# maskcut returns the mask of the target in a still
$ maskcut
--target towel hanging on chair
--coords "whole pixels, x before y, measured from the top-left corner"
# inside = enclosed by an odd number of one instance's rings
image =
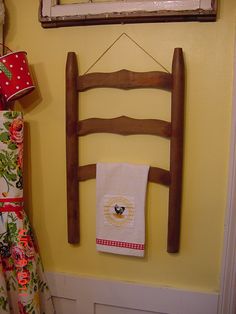
[[[149,166],[145,165],[136,165],[124,163],[98,163],[96,172],[96,192],[97,210],[96,221],[97,227],[96,242],[97,250],[100,251],[126,255],[130,255],[144,257],[145,231],[145,209],[146,190]]]

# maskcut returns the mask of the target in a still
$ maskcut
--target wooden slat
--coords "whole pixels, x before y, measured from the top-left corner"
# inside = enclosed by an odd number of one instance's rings
[[[163,169],[156,167],[150,167],[148,178],[148,181],[151,182],[161,184],[167,186],[169,186],[171,182],[170,181],[170,172],[164,169]]]
[[[171,74],[164,72],[159,71],[145,72],[146,73],[138,72],[134,72],[123,69],[119,71],[110,73],[92,73],[81,76],[79,76],[78,83],[78,91],[85,91],[94,88],[101,88],[105,87],[110,88],[117,88],[127,90],[137,88],[157,88],[165,90],[170,91],[172,87],[172,78]]]
[[[171,185],[170,184],[170,172],[166,170],[160,168],[154,167],[150,167],[148,178],[148,181],[151,182],[157,183],[167,186]],[[90,165],[80,166],[78,169],[78,177],[79,181],[85,181],[87,180],[96,178],[96,164],[88,164]]]
[[[78,118],[78,101],[77,82],[78,72],[77,61],[75,53],[69,52],[67,56],[66,71],[66,157],[67,179],[67,214],[68,236],[68,242],[72,244],[79,242],[79,213],[78,178],[77,174],[78,164],[78,138],[77,134]]]
[[[181,48],[176,48],[174,52],[172,67],[173,85],[171,104],[171,116],[172,132],[170,147],[170,163],[171,183],[169,193],[169,206],[168,229],[168,238],[167,251],[170,253],[175,253],[179,251],[180,233],[180,223],[182,191],[182,176],[183,154],[183,138],[184,116],[184,86],[185,82],[184,75],[184,66],[183,53]]]
[[[171,134],[171,124],[165,121],[154,119],[136,119],[124,116],[110,119],[92,118],[88,119],[79,121],[78,134],[80,136],[86,135],[94,133],[113,133],[122,135],[143,134],[156,135],[164,137],[169,138]]]
[[[88,164],[90,165],[80,166],[79,165],[77,172],[78,170],[78,180],[81,181],[85,181],[91,179],[95,179],[96,177],[96,164]]]

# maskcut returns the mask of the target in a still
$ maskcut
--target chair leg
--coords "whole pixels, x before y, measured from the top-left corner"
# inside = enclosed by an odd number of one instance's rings
[[[180,233],[181,208],[182,190],[182,178],[183,156],[183,139],[184,117],[184,66],[183,53],[181,48],[175,48],[172,66],[172,78],[173,80],[171,106],[171,122],[172,128],[171,132],[170,153],[170,172],[171,180],[169,194],[169,206],[167,250],[170,253],[176,253],[179,251]]]
[[[80,238],[79,225],[79,194],[78,171],[78,103],[78,93],[77,89],[78,71],[77,61],[76,56],[74,52],[69,52],[67,56],[66,71],[66,157],[67,179],[67,213],[68,235],[68,242],[72,244],[79,243]]]

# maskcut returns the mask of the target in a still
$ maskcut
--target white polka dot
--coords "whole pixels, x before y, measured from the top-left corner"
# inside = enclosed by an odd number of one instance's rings
[[[20,70],[23,71],[23,67],[21,67]]]
[[[27,82],[25,83],[28,85],[31,83]]]
[[[6,93],[4,96],[7,97]]]
[[[30,76],[30,75],[29,71],[27,74]]]
[[[19,86],[16,86],[16,89],[19,89]]]
[[[26,63],[25,59],[24,61],[23,59],[23,63]]]
[[[19,76],[17,76],[18,81],[20,79],[22,78]]]
[[[14,65],[10,64],[10,68],[13,68],[13,66]]]
[[[3,59],[3,63],[6,63],[6,61],[7,60]]]
[[[9,82],[8,81],[4,84],[9,85]]]
[[[15,55],[16,58],[18,58],[18,55]]]

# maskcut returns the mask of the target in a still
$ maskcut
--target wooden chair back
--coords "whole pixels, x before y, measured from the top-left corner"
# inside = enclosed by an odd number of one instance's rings
[[[143,134],[149,134],[163,137],[170,140],[170,169],[168,170],[150,166],[148,181],[162,184],[169,187],[169,201],[168,224],[167,249],[168,253],[175,253],[179,251],[180,233],[180,221],[182,186],[183,148],[184,120],[184,68],[183,53],[181,48],[175,48],[173,56],[171,73],[156,71],[139,73],[126,70],[110,73],[92,73],[79,76],[76,54],[73,52],[68,52],[66,67],[66,152],[67,174],[67,205],[68,227],[68,242],[73,244],[78,243],[80,239],[79,228],[79,181],[91,179],[96,177],[96,164],[91,164],[83,166],[79,166],[78,147],[78,137],[94,133],[99,133],[104,132],[124,135]],[[78,111],[78,107],[79,93],[94,88],[117,88],[126,90],[140,88],[156,88],[166,90],[171,93],[171,122],[155,119],[135,119],[124,116],[116,117],[112,119],[91,118],[84,120],[79,120]]]

